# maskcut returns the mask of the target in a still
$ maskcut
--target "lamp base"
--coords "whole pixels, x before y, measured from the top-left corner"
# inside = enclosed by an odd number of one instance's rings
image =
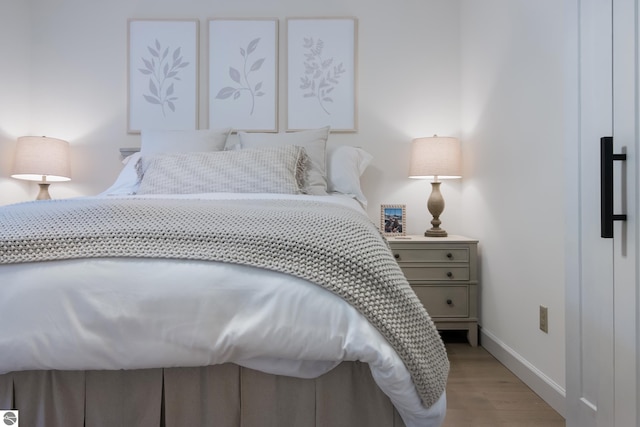
[[[445,204],[440,189],[440,182],[435,181],[431,183],[432,191],[429,197],[427,205],[429,211],[433,217],[431,221],[432,228],[429,229],[423,234],[427,237],[447,237],[447,232],[439,227],[441,223],[439,218],[444,209]]]
[[[38,184],[40,188],[39,192],[36,198],[36,200],[49,200],[51,199],[50,195],[48,191],[49,183],[38,183]]]
[[[425,231],[424,236],[429,237],[447,237],[448,235],[447,231],[443,230],[444,229],[436,228],[435,227]]]

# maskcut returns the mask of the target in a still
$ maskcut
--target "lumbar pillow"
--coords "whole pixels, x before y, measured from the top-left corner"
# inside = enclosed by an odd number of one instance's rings
[[[292,145],[304,147],[310,163],[308,174],[307,186],[304,190],[305,193],[315,195],[327,195],[326,156],[326,144],[328,137],[330,128],[328,126],[323,128],[312,130],[287,133],[256,133],[238,132],[239,142],[241,150],[277,146]]]
[[[141,132],[141,152],[143,156],[164,152],[191,152],[222,151],[226,145],[227,138],[231,131],[231,127],[222,129],[182,130],[147,130],[143,129]]]
[[[308,159],[303,148],[295,146],[284,146],[251,150],[208,152],[176,153],[162,153],[142,158],[141,174],[142,178],[137,194],[188,194],[217,192],[301,194],[305,183],[306,164]]]

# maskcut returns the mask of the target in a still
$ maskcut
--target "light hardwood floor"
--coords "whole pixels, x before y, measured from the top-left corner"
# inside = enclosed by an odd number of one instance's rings
[[[471,347],[466,343],[445,338],[451,366],[447,389],[448,410],[443,427],[565,427],[565,420],[513,374],[481,347]]]

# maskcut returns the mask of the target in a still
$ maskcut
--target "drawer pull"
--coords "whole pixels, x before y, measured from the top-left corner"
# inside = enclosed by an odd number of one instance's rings
[[[448,278],[452,278],[453,277],[453,273],[450,271],[446,273],[446,275]]]
[[[446,254],[446,256],[448,259],[452,259],[453,258],[453,254],[449,252],[449,253]]]
[[[396,259],[400,259],[400,254],[396,253],[394,255],[395,260]]]
[[[453,303],[454,302],[450,299],[447,299],[446,302],[447,305],[452,305]]]

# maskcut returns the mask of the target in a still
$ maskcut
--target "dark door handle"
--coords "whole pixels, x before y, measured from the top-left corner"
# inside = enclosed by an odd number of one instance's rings
[[[626,161],[626,154],[613,154],[613,137],[602,137],[601,140],[601,229],[601,238],[613,238],[613,221],[619,220],[626,221],[627,215],[614,215],[613,211],[614,199],[613,190],[614,192],[614,185],[613,162],[617,160],[622,161]]]

